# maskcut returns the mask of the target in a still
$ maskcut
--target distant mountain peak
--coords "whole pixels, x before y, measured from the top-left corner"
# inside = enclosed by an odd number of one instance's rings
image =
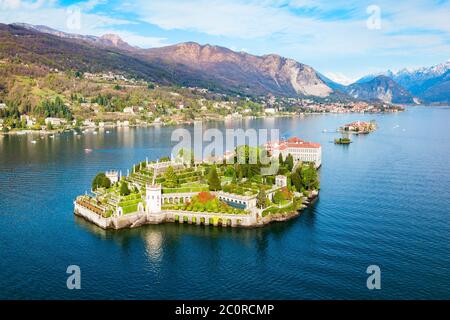
[[[102,39],[110,41],[116,46],[122,43],[125,43],[120,36],[119,36],[115,34],[106,34],[99,37]]]
[[[44,33],[50,34],[61,38],[72,39],[83,41],[85,41],[99,45],[115,47],[124,50],[132,50],[136,48],[131,46],[127,42],[123,41],[118,35],[114,34],[106,34],[100,37],[89,35],[83,35],[63,32],[43,25],[35,25],[24,23],[15,23],[11,25],[29,30]]]
[[[346,88],[348,94],[355,98],[370,101],[381,101],[387,103],[410,104],[417,102],[412,95],[405,89],[397,83],[390,77],[385,75],[378,75],[369,81],[363,82],[358,82],[351,85]]]

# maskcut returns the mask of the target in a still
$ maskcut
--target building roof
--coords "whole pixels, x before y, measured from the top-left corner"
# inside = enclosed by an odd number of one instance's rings
[[[297,137],[292,137],[287,140],[283,141],[275,142],[270,142],[266,144],[266,147],[273,150],[285,150],[289,148],[321,148],[321,146],[319,143],[307,142]]]

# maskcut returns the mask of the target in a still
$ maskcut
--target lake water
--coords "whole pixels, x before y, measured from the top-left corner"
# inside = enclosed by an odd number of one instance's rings
[[[323,165],[320,171],[322,188],[319,200],[297,219],[259,229],[227,229],[169,224],[117,231],[103,231],[73,215],[73,199],[88,189],[95,173],[113,168],[125,171],[134,163],[170,154],[172,128],[121,129],[78,137],[68,133],[52,138],[41,139],[29,136],[0,136],[0,298],[5,299],[88,299],[136,298],[145,299],[395,299],[450,299],[450,108],[434,108],[416,107],[399,114],[373,115],[315,115],[292,119],[288,118],[249,120],[227,124],[208,124],[209,127],[279,128],[284,136],[296,136],[323,144]],[[339,134],[329,132],[346,123],[357,119],[378,121],[379,130],[367,136],[354,136],[351,146],[338,146],[331,143]],[[381,269],[381,290],[371,291],[366,288],[366,267],[377,264]],[[68,265],[78,265],[81,269],[81,290],[69,291],[66,286]]]

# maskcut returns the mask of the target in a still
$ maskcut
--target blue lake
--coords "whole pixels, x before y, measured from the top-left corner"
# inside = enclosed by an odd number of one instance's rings
[[[296,219],[259,229],[228,229],[171,224],[148,226],[133,230],[103,231],[73,215],[73,199],[88,189],[95,173],[109,169],[121,169],[124,173],[133,164],[146,158],[153,159],[170,154],[172,127],[121,129],[79,136],[68,133],[54,137],[10,136],[0,137],[0,299],[7,299],[249,299],[450,299],[450,108],[415,107],[399,114],[312,115],[301,118],[258,119],[203,125],[220,129],[237,127],[250,128],[279,128],[283,136],[294,136],[321,143],[323,147],[320,199]],[[379,130],[369,135],[353,136],[354,142],[349,146],[335,146],[332,142],[339,134],[331,132],[350,120],[377,120]],[[66,268],[70,265],[80,265],[82,290],[69,291],[66,286]],[[366,267],[377,264],[381,269],[381,290],[371,291],[366,288]]]

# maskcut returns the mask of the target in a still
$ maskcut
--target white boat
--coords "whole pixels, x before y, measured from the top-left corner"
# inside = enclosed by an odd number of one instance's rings
[[[31,142],[32,144],[36,144],[38,142],[36,140],[32,140]]]

